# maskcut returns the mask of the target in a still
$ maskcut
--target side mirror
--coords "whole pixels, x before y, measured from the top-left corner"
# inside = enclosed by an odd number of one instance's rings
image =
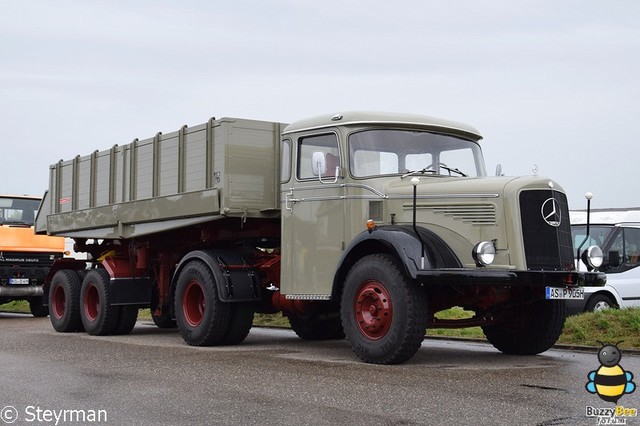
[[[496,166],[495,176],[504,176],[504,172],[503,171],[501,163]]]
[[[615,268],[619,267],[621,264],[620,254],[619,251],[609,251],[608,255],[608,259],[607,266]]]
[[[323,152],[313,152],[312,157],[312,172],[314,176],[322,176],[326,175],[326,162],[325,157]]]

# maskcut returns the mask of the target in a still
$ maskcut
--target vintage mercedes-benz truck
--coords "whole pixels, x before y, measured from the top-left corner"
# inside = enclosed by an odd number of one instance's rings
[[[58,259],[51,269],[45,288],[53,327],[60,332],[85,330],[92,335],[126,334],[134,327],[139,307],[149,307],[158,327],[176,326],[189,345],[230,345],[242,342],[251,329],[254,312],[285,314],[301,339],[347,339],[355,354],[365,362],[388,364],[405,362],[418,351],[427,328],[481,326],[488,340],[503,353],[538,354],[554,346],[565,321],[565,299],[582,297],[582,286],[604,285],[604,274],[597,272],[598,250],[590,250],[590,271],[575,272],[567,199],[558,183],[543,177],[487,177],[477,130],[464,124],[417,115],[347,112],[286,124],[233,118],[212,119],[204,124],[133,142],[51,165],[50,184],[36,222],[37,233],[73,238],[76,251],[88,253],[92,267],[85,268],[86,260]],[[457,305],[476,314],[463,320],[439,320],[435,313]]]

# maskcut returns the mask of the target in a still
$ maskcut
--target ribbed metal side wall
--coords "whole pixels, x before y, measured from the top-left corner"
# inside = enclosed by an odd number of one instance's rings
[[[569,211],[566,194],[551,190],[531,190],[520,193],[520,206],[524,246],[527,265],[528,270],[571,270],[573,266],[573,250],[569,218]],[[556,216],[551,215],[552,207],[550,199],[555,200]],[[554,222],[554,220],[560,222],[558,226],[553,226],[547,222]],[[543,206],[547,203],[544,212]]]

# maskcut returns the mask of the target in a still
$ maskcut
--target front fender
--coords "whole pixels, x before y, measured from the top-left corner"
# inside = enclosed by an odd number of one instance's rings
[[[378,227],[371,231],[364,231],[356,236],[347,247],[338,262],[337,272],[334,277],[333,293],[332,298],[339,297],[342,285],[351,266],[359,259],[367,255],[377,253],[387,253],[398,259],[399,265],[410,278],[415,279],[420,270],[428,270],[440,268],[460,268],[462,264],[456,255],[444,241],[432,231],[418,226],[419,238],[412,226],[404,225],[389,225]]]

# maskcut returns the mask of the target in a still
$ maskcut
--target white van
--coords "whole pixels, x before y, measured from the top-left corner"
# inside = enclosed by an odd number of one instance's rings
[[[586,211],[570,211],[570,217],[574,249],[582,251],[591,245],[597,245],[603,249],[604,261],[600,270],[607,274],[607,284],[603,287],[585,287],[585,295],[584,300],[575,300],[567,301],[567,306],[570,314],[592,311],[614,307],[622,308],[629,307],[640,307],[640,207],[624,209],[591,209],[589,240],[586,241],[587,216]],[[586,267],[581,262],[577,262],[582,270]]]

